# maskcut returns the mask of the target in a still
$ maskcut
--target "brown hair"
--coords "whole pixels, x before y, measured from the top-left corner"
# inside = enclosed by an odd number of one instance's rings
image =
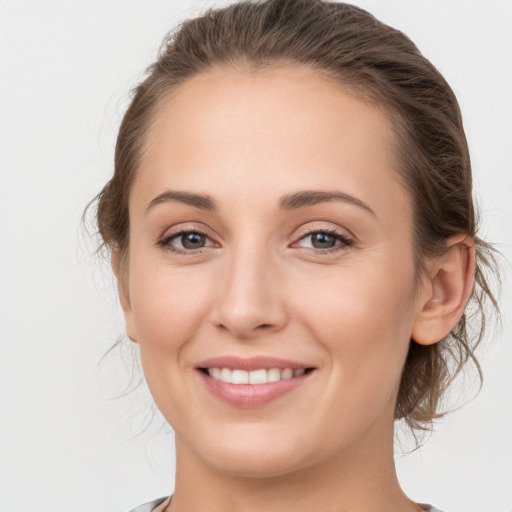
[[[446,240],[453,234],[464,233],[474,238],[477,264],[472,295],[458,324],[444,339],[432,345],[424,346],[411,341],[402,376],[395,413],[395,419],[403,418],[412,429],[429,430],[434,419],[446,413],[439,411],[443,393],[470,359],[475,364],[482,383],[482,373],[474,352],[484,333],[486,316],[484,304],[488,298],[498,313],[497,303],[488,285],[486,274],[498,273],[494,248],[477,236],[477,221],[473,201],[470,157],[459,108],[455,95],[443,77],[403,33],[384,24],[362,9],[348,4],[318,0],[268,0],[259,2],[242,1],[221,9],[211,9],[199,17],[184,22],[165,39],[156,62],[149,67],[144,81],[137,86],[120,128],[116,146],[114,175],[98,195],[97,222],[104,245],[120,251],[122,266],[126,259],[129,237],[128,195],[143,151],[150,122],[163,97],[184,81],[215,66],[243,66],[253,70],[283,64],[307,66],[350,88],[357,94],[385,109],[393,123],[401,166],[399,173],[412,198],[414,211],[415,257],[418,275],[423,272],[425,259],[439,254],[446,249]],[[474,319],[475,331],[470,333],[469,319]]]

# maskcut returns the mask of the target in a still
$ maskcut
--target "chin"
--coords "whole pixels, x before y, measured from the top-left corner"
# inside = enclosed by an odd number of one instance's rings
[[[261,442],[245,444],[239,442],[235,444],[231,443],[227,446],[223,444],[216,444],[213,453],[210,446],[203,456],[205,462],[219,471],[236,477],[255,478],[274,478],[295,472],[310,466],[313,462],[311,457],[307,454],[303,443],[294,442],[266,443]],[[297,446],[303,448],[298,452]]]
[[[305,468],[306,464],[298,466],[297,461],[288,461],[278,460],[272,457],[263,459],[261,457],[248,460],[237,457],[225,457],[219,461],[213,461],[216,463],[215,468],[222,473],[228,474],[234,477],[259,479],[280,477]]]

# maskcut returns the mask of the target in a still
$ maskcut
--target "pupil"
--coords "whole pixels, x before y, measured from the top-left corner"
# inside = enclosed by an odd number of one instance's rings
[[[334,242],[333,236],[325,233],[317,233],[313,235],[313,245],[317,248],[324,248],[328,247],[328,248],[332,247],[332,243]],[[317,245],[315,245],[315,242],[317,242]]]
[[[183,235],[182,242],[183,240],[183,246],[186,248],[190,249],[194,249],[198,248],[197,243],[200,247],[201,246],[203,241],[203,235],[202,235],[198,233],[190,233]]]

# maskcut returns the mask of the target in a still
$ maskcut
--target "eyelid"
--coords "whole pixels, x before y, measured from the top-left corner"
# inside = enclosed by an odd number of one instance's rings
[[[188,224],[184,225],[180,224],[178,226],[174,226],[165,230],[162,235],[158,237],[158,240],[167,239],[180,234],[191,232],[196,232],[209,237],[205,229],[195,224],[188,225]]]
[[[207,249],[215,245],[213,239],[207,234],[205,229],[200,228],[195,225],[181,225],[178,227],[174,227],[165,231],[156,241],[156,245],[163,248],[167,248],[168,251],[179,254],[187,254],[192,255],[202,253]],[[198,249],[188,249],[172,248],[168,247],[171,240],[180,238],[180,236],[191,233],[198,233],[214,243]]]
[[[298,232],[297,237],[301,238],[306,235],[313,233],[320,232],[326,232],[338,235],[347,239],[355,240],[356,238],[354,234],[349,230],[345,228],[336,227],[327,225],[309,225],[306,227],[301,228]]]
[[[337,240],[341,241],[341,245],[336,245],[331,248],[318,249],[314,248],[305,248],[305,249],[321,255],[332,253],[346,249],[347,249],[355,245],[355,241],[354,236],[348,235],[333,227],[325,227],[327,226],[320,227],[316,226],[314,227],[305,228],[299,231],[298,238],[295,244],[313,234],[324,233],[331,235]]]

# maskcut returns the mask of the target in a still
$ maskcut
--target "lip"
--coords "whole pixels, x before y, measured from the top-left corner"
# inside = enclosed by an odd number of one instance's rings
[[[288,368],[295,369],[299,369],[314,368],[314,366],[305,364],[295,361],[267,356],[256,356],[248,358],[243,358],[231,355],[226,355],[208,359],[200,363],[196,368],[219,368],[240,369],[248,371],[259,369],[268,369],[275,368],[284,369]]]
[[[208,390],[220,401],[239,408],[250,408],[259,407],[269,403],[299,387],[308,381],[315,371],[307,372],[297,377],[263,384],[230,384],[211,377],[201,369],[208,368],[218,368],[241,369],[248,371],[259,369],[284,368],[299,369],[314,368],[313,366],[304,364],[294,361],[263,356],[247,358],[241,358],[234,356],[221,356],[206,360],[196,367],[197,372]]]

